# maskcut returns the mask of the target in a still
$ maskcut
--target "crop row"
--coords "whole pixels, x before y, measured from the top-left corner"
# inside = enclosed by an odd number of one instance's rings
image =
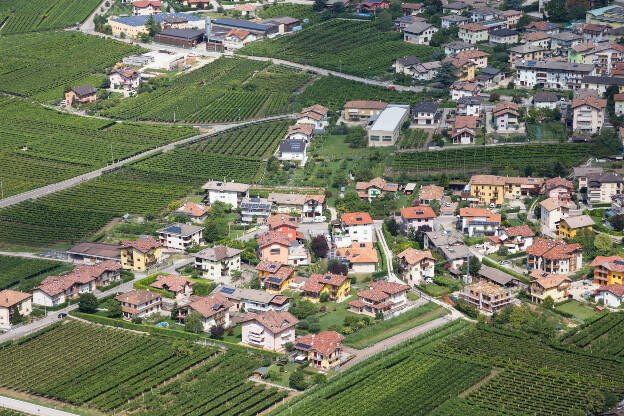
[[[7,18],[0,30],[2,34],[20,33],[48,29],[66,27],[82,21],[99,5],[99,0],[40,0],[36,1],[20,0],[13,0],[9,2],[0,2],[0,16],[5,15]]]
[[[584,328],[565,340],[566,343],[571,343],[594,352],[598,352],[608,356],[624,358],[624,313],[606,313],[601,317],[594,321]]]
[[[402,133],[402,137],[399,143],[400,148],[423,148],[428,134],[427,131],[419,129],[409,129],[404,133]]]
[[[28,279],[53,270],[59,267],[61,263],[54,261],[35,259],[26,259],[18,257],[0,256],[0,290],[7,288],[23,280]]]

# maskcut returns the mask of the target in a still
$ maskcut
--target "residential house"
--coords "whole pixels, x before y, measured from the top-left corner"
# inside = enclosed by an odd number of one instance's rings
[[[624,178],[615,173],[609,172],[608,173],[596,174],[590,174],[587,178],[587,201],[592,204],[605,203],[611,203],[613,195],[621,194],[624,190]]]
[[[358,191],[358,196],[362,199],[366,199],[370,201],[378,197],[383,197],[387,193],[396,193],[398,190],[398,184],[386,182],[383,178],[378,177],[366,182],[356,182],[356,191]]]
[[[564,179],[560,177],[555,177],[545,181],[542,189],[542,193],[546,195],[550,198],[555,198],[565,200],[569,200],[574,193],[574,187],[572,182],[568,180]]]
[[[537,238],[532,246],[527,247],[526,252],[528,256],[527,261],[529,271],[540,270],[552,273],[568,274],[579,270],[582,266],[582,247],[578,244],[568,244],[562,240],[550,240],[542,238]]]
[[[223,35],[223,39],[222,43],[225,50],[232,51],[241,48],[247,44],[254,41],[258,39],[257,35],[246,30],[240,29],[232,29]]]
[[[588,167],[583,166],[579,167],[573,167],[573,173],[574,179],[578,181],[578,185],[579,189],[586,188],[588,185],[588,177],[591,175],[600,175],[603,173],[603,169],[600,167]]]
[[[582,36],[568,31],[567,31],[554,34],[550,34],[550,46],[551,50],[560,52],[562,54],[566,54],[569,49],[578,44],[582,42],[583,39]]]
[[[508,29],[496,29],[489,33],[489,42],[495,45],[506,44],[513,44],[518,43],[518,33],[516,30]]]
[[[213,290],[212,294],[218,294],[224,297],[231,302],[230,312],[235,312],[242,311],[256,313],[263,313],[272,310],[280,312],[288,311],[290,304],[290,299],[284,296],[262,290],[234,287],[234,286],[219,285]]]
[[[456,16],[462,15],[463,12],[469,10],[469,6],[465,3],[460,1],[455,1],[444,5],[442,10],[445,15],[458,15]]]
[[[242,4],[234,7],[234,10],[241,12],[241,16],[244,17],[254,17],[256,16],[256,12],[257,6],[249,4]]]
[[[599,8],[592,10],[587,10],[586,17],[586,23],[602,24],[606,24],[610,25],[615,28],[621,28],[624,24],[624,19],[622,19],[622,14],[624,13],[624,9],[622,7],[619,3],[612,4],[614,5]]]
[[[601,41],[605,39],[605,32],[612,28],[608,25],[601,25],[590,23],[586,23],[583,27],[581,32],[585,41],[597,42]]]
[[[377,116],[387,107],[387,103],[379,101],[355,100],[357,101],[349,101],[345,103],[343,116],[346,121],[360,121],[362,120],[368,122],[373,117]]]
[[[558,233],[559,225],[562,219],[568,216],[570,211],[571,203],[567,201],[556,198],[549,198],[540,202],[540,220],[543,227],[552,232]]]
[[[393,107],[388,107],[381,112],[368,131],[368,145],[371,147],[394,146],[400,134],[403,123],[409,118],[409,107],[405,106],[391,106]]]
[[[314,134],[314,125],[305,123],[301,123],[290,126],[287,132],[285,139],[292,140],[303,140],[307,143],[310,143],[312,141]]]
[[[379,260],[377,251],[373,244],[374,243],[352,242],[351,247],[343,248],[338,248],[330,250],[330,259],[339,261],[347,266],[349,274],[371,274],[377,272],[377,265]]]
[[[474,144],[477,126],[479,118],[478,116],[463,116],[457,115],[453,124],[453,129],[449,133],[451,139],[454,144]]]
[[[302,214],[305,202],[307,197],[303,194],[270,193],[267,199],[270,204],[271,202],[271,210],[276,213],[294,215],[298,216]]]
[[[485,21],[479,22],[479,24],[487,28],[489,33],[495,30],[504,29],[508,28],[507,27],[507,23],[506,21],[494,19],[495,20]]]
[[[404,16],[408,16],[420,14],[420,13],[424,12],[424,5],[421,3],[402,3],[401,5],[401,9],[404,15]]]
[[[461,208],[460,211],[458,225],[461,232],[471,237],[474,236],[497,235],[501,222],[501,215],[492,213],[488,208]]]
[[[441,186],[431,184],[429,185],[425,185],[420,187],[418,197],[419,203],[425,205],[430,205],[432,201],[436,201],[440,202],[443,197],[444,193],[444,188]]]
[[[464,96],[457,100],[456,112],[457,116],[474,116],[478,118],[481,114],[481,110],[482,98],[479,96]]]
[[[296,124],[312,124],[314,127],[314,132],[322,133],[328,124],[328,117],[329,109],[319,104],[312,105],[314,106],[303,108],[300,113],[295,114]]]
[[[295,327],[299,322],[293,315],[288,312],[280,312],[271,310],[261,314],[253,313],[247,313],[242,323],[242,344],[271,351],[283,351],[288,343],[295,343]]]
[[[160,0],[136,0],[132,2],[133,15],[137,16],[138,15],[150,15],[159,14],[161,11],[161,7],[162,5]]]
[[[340,223],[341,228],[350,238],[352,242],[357,242],[372,243],[374,238],[373,221],[369,213],[363,212],[354,212],[352,213],[346,213],[341,215],[340,219],[341,225]]]
[[[214,280],[220,280],[225,277],[230,277],[233,271],[241,271],[241,254],[243,250],[233,248],[225,246],[218,245],[216,246],[204,249],[194,254],[195,263],[195,268],[201,273],[202,277]]]
[[[211,205],[218,201],[230,205],[233,209],[237,208],[239,203],[244,197],[248,197],[249,195],[248,191],[250,186],[246,184],[222,181],[210,181],[201,187],[205,190],[206,198]]]
[[[445,54],[450,55],[464,51],[476,49],[475,48],[474,44],[462,41],[463,40],[456,40],[449,43],[442,45],[445,49]]]
[[[427,126],[432,127],[436,126],[439,122],[441,117],[441,112],[438,111],[438,104],[433,102],[420,102],[415,104],[412,110],[412,124],[419,126]]]
[[[474,23],[470,23],[459,26],[459,30],[458,35],[459,39],[463,41],[471,44],[475,44],[483,41],[487,41],[489,37],[488,28],[480,24]]]
[[[74,103],[78,105],[80,104],[84,104],[96,101],[97,97],[97,89],[90,85],[86,84],[69,89],[65,93],[65,106],[70,109]]]
[[[408,75],[413,75],[413,69],[416,65],[420,64],[420,60],[415,56],[405,56],[396,60],[394,65],[395,73],[400,73]]]
[[[594,74],[598,76],[609,76],[617,68],[617,64],[624,62],[624,46],[619,44],[616,42],[602,42],[598,44],[590,42],[592,48],[579,54],[583,64],[593,64],[595,68]]]
[[[618,256],[596,256],[590,265],[593,269],[594,284],[603,285],[620,284],[624,284],[624,259]]]
[[[556,303],[567,299],[570,295],[568,291],[571,285],[571,281],[565,274],[555,274],[539,270],[535,270],[530,274],[531,279],[527,295],[528,294],[530,296],[531,300],[539,304],[543,303],[546,298],[549,297]]]
[[[327,273],[323,275],[319,274],[312,274],[304,284],[301,289],[304,293],[304,298],[312,302],[316,303],[320,302],[320,298],[324,293],[328,294],[331,301],[339,302],[350,296],[350,282],[351,278],[337,274]]]
[[[616,41],[616,42],[620,39],[624,37],[624,27],[620,26],[622,27],[608,29],[608,30],[604,32],[604,36],[607,40],[612,41]]]
[[[280,263],[285,265],[289,264],[289,250],[291,246],[291,241],[286,234],[274,231],[268,231],[261,234],[258,238],[258,242],[259,258],[262,260],[266,260]]]
[[[185,250],[192,247],[201,245],[203,234],[203,227],[194,225],[179,223],[174,223],[166,227],[160,229],[156,231],[159,235],[159,241],[163,247]]]
[[[525,88],[532,88],[536,86],[549,89],[568,90],[575,90],[581,87],[586,77],[594,72],[594,66],[587,64],[576,64],[567,62],[545,61],[535,61],[530,60],[523,62],[515,62],[517,86]]]
[[[578,216],[569,216],[561,220],[559,225],[558,232],[558,237],[568,239],[575,237],[578,233],[587,230],[591,232],[595,223],[589,215],[580,215]]]
[[[450,95],[452,100],[456,101],[463,97],[479,96],[479,90],[478,86],[474,83],[462,81],[455,81],[450,87]]]
[[[75,263],[94,264],[100,263],[107,260],[111,260],[118,263],[121,263],[121,250],[119,245],[108,244],[87,242],[82,242],[75,245],[68,250],[67,251],[68,259]]]
[[[180,323],[183,323],[188,315],[193,312],[199,313],[202,319],[203,331],[208,332],[211,328],[220,326],[224,328],[230,326],[230,310],[233,305],[227,298],[219,293],[214,293],[202,297],[191,295],[190,302],[178,308],[178,319]]]
[[[294,346],[294,350],[305,355],[311,366],[323,370],[328,370],[333,368],[341,363],[342,351],[343,346],[341,342],[345,337],[334,331],[324,331],[317,334],[307,334],[300,338]]]
[[[501,11],[497,9],[490,7],[476,7],[470,11],[472,21],[476,23],[479,22],[485,22],[493,20],[497,18]]]
[[[509,288],[509,287],[518,286],[520,282],[519,279],[511,275],[493,267],[482,265],[476,274],[480,279],[502,287]]]
[[[525,32],[529,33],[534,32],[545,32],[551,34],[559,33],[560,29],[559,26],[555,23],[546,22],[542,21],[534,21],[523,27]]]
[[[470,61],[475,64],[476,68],[481,69],[487,67],[489,54],[479,50],[474,49],[460,52],[450,56],[461,60],[466,59]]]
[[[411,16],[403,16],[396,19],[395,20],[395,25],[397,28],[399,32],[403,32],[406,27],[414,23],[419,22],[426,22],[426,18],[420,17],[413,15],[409,15]]]
[[[581,86],[586,89],[595,90],[598,92],[598,96],[603,96],[606,94],[606,90],[611,86],[617,86],[620,93],[624,92],[624,79],[620,76],[614,76],[610,77],[602,76],[592,76],[589,74],[583,77],[581,81]]]
[[[29,316],[32,311],[33,295],[27,293],[7,289],[0,291],[0,329],[8,330],[14,325],[14,317],[16,312],[23,317]]]
[[[193,285],[195,285],[194,281],[175,275],[157,275],[155,281],[149,285],[150,287],[166,291],[173,294],[178,300],[183,299],[191,295],[193,291]]]
[[[550,35],[544,32],[531,32],[525,34],[522,38],[522,43],[527,44],[544,49],[550,49]]]
[[[414,207],[400,208],[401,216],[401,228],[403,233],[408,234],[410,229],[417,230],[425,226],[429,227],[429,230],[433,230],[433,222],[436,217],[436,215],[432,208],[428,206],[418,206]]]
[[[403,32],[403,38],[405,42],[424,45],[428,45],[434,33],[439,29],[432,25],[425,22],[416,22],[412,24],[407,26],[406,26]]]
[[[621,306],[624,302],[624,284],[608,284],[606,285],[602,285],[596,290],[595,295],[595,299],[598,303],[601,299],[604,305],[610,307],[617,308]]]
[[[307,144],[306,140],[300,139],[294,139],[288,140],[281,140],[279,146],[280,155],[278,158],[279,160],[284,161],[298,162],[300,167],[304,167],[307,161]]]
[[[431,231],[425,233],[424,244],[424,249],[426,250],[430,249],[442,255],[449,264],[451,268],[458,270],[465,261],[467,261],[471,254],[469,249],[464,242],[453,235],[449,231],[437,232]]]
[[[497,206],[501,206],[505,199],[519,199],[523,196],[533,195],[538,193],[542,186],[543,180],[538,178],[514,177],[507,177],[492,175],[473,175],[469,183],[470,195],[475,198],[480,205],[487,204]]]
[[[615,94],[613,95],[614,105],[614,109],[616,116],[622,116],[624,113],[624,94]]]
[[[605,111],[607,103],[607,99],[600,99],[589,96],[573,99],[571,106],[573,113],[573,130],[582,132],[583,133],[595,134],[599,132],[604,123]]]
[[[129,90],[138,88],[140,81],[140,73],[136,68],[130,67],[124,68],[115,68],[110,72],[109,77],[110,84],[112,88],[126,89]]]
[[[451,56],[446,56],[442,61],[442,63],[450,62],[455,68],[455,77],[457,82],[474,81],[475,77],[475,71],[476,65],[469,59],[462,59]]]
[[[295,272],[294,268],[288,267],[278,262],[263,260],[254,267],[258,273],[259,280],[263,289],[270,293],[280,293],[288,288],[290,284],[294,283],[295,279],[294,272]]]
[[[465,287],[459,294],[460,298],[475,306],[480,310],[488,312],[495,312],[512,303],[513,297],[510,290],[486,281],[482,281]]]
[[[272,204],[266,198],[252,197],[254,198],[244,197],[241,201],[240,208],[241,206],[241,221],[244,223],[254,223],[252,222],[262,223],[270,216]]]
[[[198,204],[193,202],[188,201],[178,208],[171,213],[174,215],[188,215],[190,219],[194,222],[203,223],[207,217],[208,212],[209,208],[202,204]]]
[[[493,115],[494,123],[497,129],[500,130],[516,129],[519,125],[518,119],[519,113],[519,108],[517,104],[511,101],[499,101],[495,106],[493,111]]]
[[[325,207],[325,195],[307,195],[303,206],[302,213],[302,218],[305,222],[305,220],[313,219],[317,217],[323,216],[323,212]]]
[[[516,10],[510,9],[502,12],[498,14],[498,18],[504,20],[507,25],[507,29],[517,28],[516,27],[520,19],[523,15],[523,12]]]
[[[480,74],[475,77],[475,80],[478,86],[486,90],[498,88],[498,87],[504,76],[504,73],[499,69],[490,67],[486,67],[481,70]]]
[[[364,0],[359,3],[356,7],[356,11],[359,13],[368,14],[376,14],[377,11],[389,8],[389,0]]]
[[[470,19],[461,15],[453,14],[449,14],[441,16],[440,23],[442,29],[448,29],[454,26],[458,26],[466,24],[470,22]]]
[[[509,51],[509,61],[511,68],[515,68],[518,62],[520,61],[520,63],[528,61],[540,61],[543,59],[546,49],[527,43],[510,48]]]
[[[148,271],[148,269],[161,263],[162,259],[161,249],[162,243],[157,241],[152,238],[146,238],[134,241],[124,240],[121,246],[121,262],[122,268],[140,272]]]
[[[429,250],[417,250],[413,248],[408,248],[397,255],[399,267],[399,270],[404,280],[409,284],[413,286],[420,285],[428,278],[432,278],[434,274],[435,259]]]
[[[543,108],[554,109],[558,108],[558,105],[560,101],[558,96],[556,94],[548,92],[540,92],[533,94],[533,106],[537,108]]]
[[[266,222],[269,227],[269,231],[279,232],[285,234],[290,241],[294,241],[298,238],[297,231],[299,226],[297,218],[288,215],[282,214],[278,214],[272,216],[268,218]]]
[[[527,247],[532,246],[534,241],[535,233],[527,224],[518,226],[504,228],[499,231],[499,236],[502,243],[511,253],[515,253],[525,251]]]
[[[120,302],[122,309],[122,314],[123,318],[129,320],[135,318],[144,318],[153,314],[161,312],[162,306],[162,297],[159,293],[146,290],[133,290],[116,296],[115,299]]]
[[[410,289],[409,285],[385,281],[376,281],[366,285],[367,289],[356,292],[359,299],[348,302],[349,307],[349,311],[374,317],[381,313],[386,319],[404,312],[407,305],[407,293]]]

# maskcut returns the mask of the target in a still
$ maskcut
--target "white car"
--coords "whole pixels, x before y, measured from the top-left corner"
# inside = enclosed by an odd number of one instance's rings
[[[313,222],[318,223],[324,222],[328,219],[324,216],[317,216],[313,218]]]

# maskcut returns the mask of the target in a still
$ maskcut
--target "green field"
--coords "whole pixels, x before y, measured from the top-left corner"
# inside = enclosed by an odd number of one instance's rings
[[[399,148],[424,148],[427,137],[429,133],[427,131],[420,129],[411,129],[411,128],[401,133],[401,135],[398,144]]]
[[[395,32],[379,32],[371,22],[365,21],[358,21],[334,19],[316,25],[307,27],[296,33],[260,42],[254,42],[237,51],[242,54],[273,57],[303,64],[320,67],[364,77],[369,77],[384,74],[389,70],[396,59],[408,55],[415,55],[423,62],[433,60],[433,54],[436,48],[423,45],[414,45],[403,42],[401,33]]]
[[[84,84],[92,80],[94,74],[103,74],[104,68],[110,68],[126,56],[144,51],[141,47],[114,40],[109,40],[76,32],[44,32],[14,36],[0,36],[0,91],[23,96],[30,96],[43,101],[59,101],[64,99],[64,89]]]
[[[595,316],[597,314],[592,307],[577,301],[573,299],[573,301],[565,303],[556,307],[556,310],[569,314],[581,320],[586,320]]]
[[[608,357],[616,357],[619,359],[624,359],[624,313],[608,313],[604,312],[594,320],[589,322],[573,331],[564,338],[564,342],[568,344],[572,344],[593,352],[603,354]]]
[[[99,0],[39,0],[35,1],[21,0],[2,0],[0,4],[0,34],[4,34],[19,33],[67,27],[83,21],[97,7],[100,2]]]
[[[63,264],[57,261],[33,259],[29,259],[18,257],[0,256],[0,290],[2,290],[36,277],[45,273],[52,274],[55,270],[59,270]]]

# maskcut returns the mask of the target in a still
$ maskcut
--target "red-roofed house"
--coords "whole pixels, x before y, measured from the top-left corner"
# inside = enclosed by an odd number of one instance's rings
[[[561,302],[570,296],[568,290],[571,285],[571,280],[564,274],[555,274],[539,270],[535,270],[530,274],[531,278],[530,283],[527,293],[534,302],[541,303],[549,296],[555,302]]]
[[[400,208],[402,222],[401,227],[403,233],[408,234],[410,229],[414,229],[416,232],[420,227],[429,226],[429,231],[433,230],[433,222],[436,217],[436,215],[432,208],[428,206],[417,206],[413,207]]]
[[[242,323],[242,344],[258,348],[275,351],[284,351],[286,343],[294,343],[295,339],[295,327],[299,321],[293,315],[288,312],[280,312],[271,310],[260,314],[252,313],[248,313],[245,317]]]
[[[550,273],[565,274],[573,273],[582,267],[582,247],[578,244],[568,244],[562,240],[550,240],[542,238],[536,238],[534,244],[526,248],[527,257],[527,261],[529,272],[536,270],[542,270]]]
[[[594,273],[594,283],[599,285],[624,284],[624,259],[618,256],[596,256],[590,265],[590,266],[594,268],[593,275]]]
[[[186,202],[179,208],[172,212],[172,214],[181,214],[188,215],[193,222],[202,222],[206,219],[209,208],[202,204],[198,204],[193,202]]]
[[[7,289],[0,291],[0,329],[10,329],[14,322],[14,316],[17,310],[22,317],[29,316],[32,311],[32,294],[26,293]]]
[[[119,295],[114,298],[120,302],[122,309],[123,318],[129,320],[135,317],[142,318],[149,316],[160,311],[162,307],[162,296],[158,293],[147,290],[134,290]]]
[[[161,11],[161,0],[136,0],[132,2],[133,11],[133,15],[150,15],[159,14]]]
[[[182,324],[187,315],[192,312],[197,312],[202,316],[203,330],[207,332],[214,326],[228,327],[230,324],[230,309],[233,304],[225,297],[218,293],[213,293],[209,295],[202,297],[191,295],[191,302],[179,308],[178,319]]]
[[[604,305],[616,308],[620,306],[624,301],[624,284],[609,284],[601,286],[597,289],[595,293],[595,297],[596,301],[603,300]]]
[[[342,348],[343,346],[341,342],[345,337],[334,331],[325,331],[317,334],[308,334],[300,338],[295,344],[294,349],[306,354],[308,359],[313,367],[327,370],[335,366],[340,363]]]
[[[425,279],[434,277],[434,271],[435,259],[429,250],[419,250],[412,248],[408,248],[397,255],[400,270],[404,279],[406,280],[408,284],[415,286],[423,283]]]
[[[387,183],[383,178],[378,177],[366,182],[357,182],[356,186],[356,190],[360,198],[364,199],[368,199],[369,201],[390,192],[395,192],[394,193],[398,191],[398,184],[391,183]]]
[[[122,242],[121,251],[121,262],[122,268],[137,271],[145,271],[161,262],[162,258],[161,249],[162,244],[152,238],[146,238],[133,241],[126,240]]]
[[[254,34],[248,31],[240,29],[232,29],[225,35],[223,45],[228,50],[233,50],[241,48],[250,42],[257,40],[257,36]]]
[[[535,234],[528,225],[522,225],[520,226],[510,227],[502,229],[499,234],[503,245],[508,248],[511,253],[515,253],[521,251],[525,251],[527,247],[533,245],[533,241]]]
[[[140,81],[140,76],[139,72],[136,68],[130,67],[124,68],[116,68],[111,71],[109,75],[109,80],[112,88],[129,89],[134,89],[139,87]]]
[[[258,273],[261,285],[267,292],[274,293],[280,293],[287,288],[295,280],[294,273],[295,272],[294,268],[288,267],[276,262],[274,262],[263,260],[255,268]]]
[[[304,293],[304,297],[312,302],[316,303],[320,302],[320,298],[323,293],[328,293],[330,300],[338,302],[344,299],[350,295],[350,278],[339,274],[327,273],[323,275],[319,274],[312,274],[304,284],[301,289]]]
[[[556,198],[560,200],[569,200],[574,193],[574,185],[570,180],[564,179],[560,177],[556,177],[547,180],[543,183],[542,193],[548,196],[548,198]]]
[[[259,258],[262,260],[267,260],[273,262],[277,262],[286,265],[288,264],[288,256],[291,245],[291,241],[287,234],[274,231],[267,231],[258,237],[258,242]]]
[[[474,116],[461,116],[457,115],[453,124],[453,128],[449,133],[452,140],[454,144],[473,144],[475,139],[477,125],[480,117]]]
[[[355,242],[350,246],[352,247],[332,249],[329,257],[339,261],[348,266],[349,273],[362,274],[375,273],[378,260],[378,256],[376,248],[374,247],[372,243],[361,243]]]
[[[169,292],[175,295],[177,299],[181,299],[191,295],[193,290],[192,286],[196,283],[191,280],[179,276],[173,275],[157,275],[155,281],[148,286]]]
[[[319,104],[316,104],[310,107],[303,108],[300,113],[296,114],[296,124],[310,124],[314,126],[314,131],[321,133],[328,124],[327,120],[329,109]]]
[[[268,218],[266,222],[269,227],[270,231],[278,232],[285,234],[290,241],[293,241],[297,239],[297,233],[298,223],[297,218],[288,215],[282,214],[278,214]]]
[[[361,212],[355,212],[353,213],[346,213],[341,215],[341,228],[350,238],[352,242],[356,242],[373,243],[373,221],[369,213]]]
[[[498,231],[501,221],[501,214],[493,214],[489,209],[483,208],[460,208],[460,219],[458,223],[461,231],[469,236],[475,236],[498,235]]]
[[[358,299],[348,303],[350,307],[351,312],[374,316],[381,312],[386,318],[398,315],[404,310],[407,303],[407,292],[411,286],[385,281],[377,281],[366,285],[368,289],[357,292]]]
[[[389,0],[364,0],[357,5],[356,10],[360,13],[370,13],[374,14],[377,10],[389,9]]]

